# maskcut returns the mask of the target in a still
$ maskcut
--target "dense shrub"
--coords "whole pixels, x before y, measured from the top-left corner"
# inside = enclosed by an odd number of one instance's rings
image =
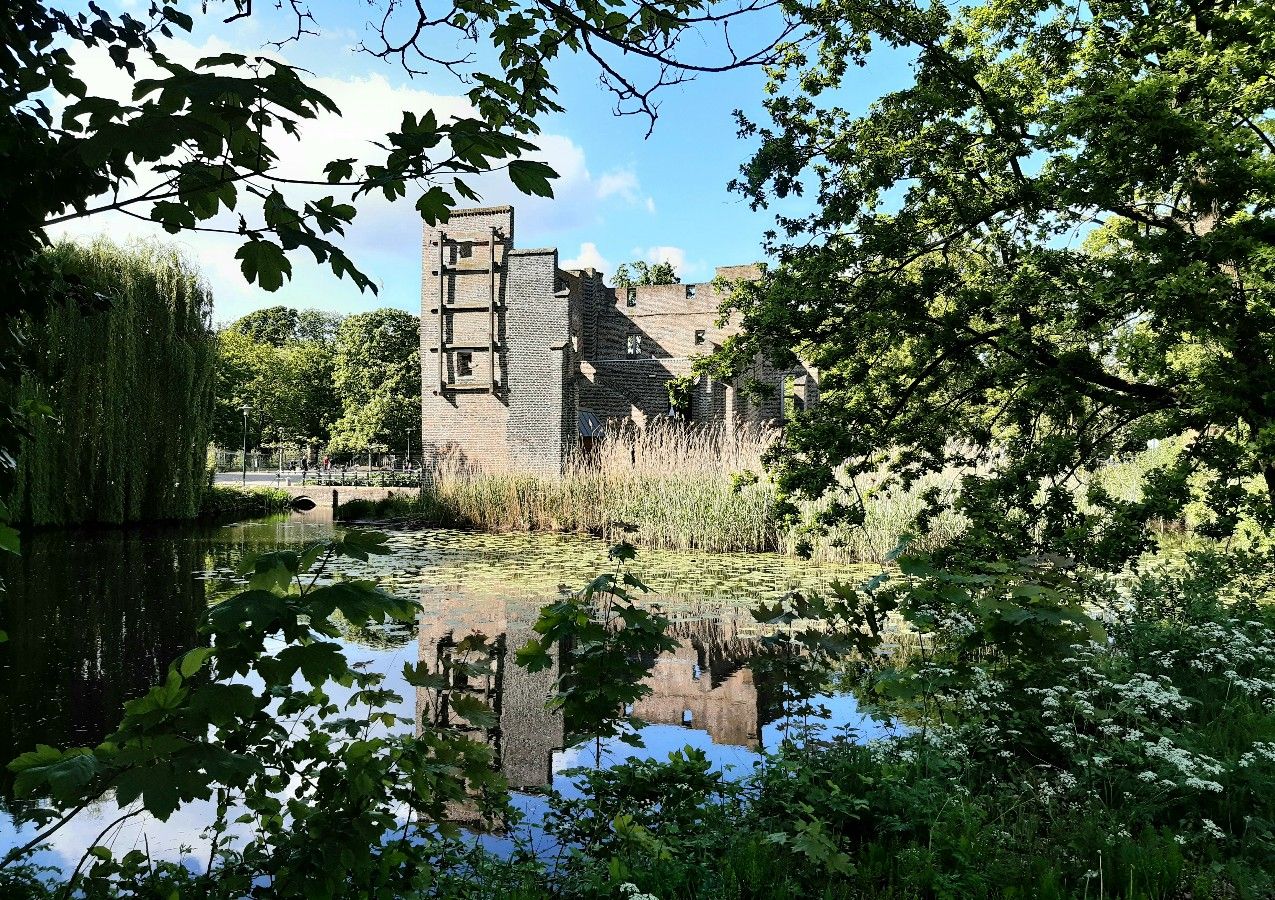
[[[205,490],[199,517],[208,520],[216,520],[262,516],[287,511],[293,497],[283,489],[270,487],[246,488],[224,485],[214,485]]]

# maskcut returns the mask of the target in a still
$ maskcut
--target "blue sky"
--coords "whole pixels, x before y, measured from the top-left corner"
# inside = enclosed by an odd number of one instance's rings
[[[592,265],[610,273],[620,263],[635,259],[672,261],[685,281],[709,280],[715,266],[759,260],[762,232],[773,223],[774,211],[752,211],[744,199],[725,188],[753,147],[737,137],[733,112],[737,107],[760,117],[763,77],[757,70],[702,76],[699,80],[663,91],[660,118],[650,139],[645,118],[613,116],[613,97],[600,85],[595,63],[566,56],[552,70],[565,111],[542,121],[541,156],[560,172],[556,200],[523,198],[500,177],[483,181],[485,202],[516,204],[516,243],[523,247],[557,246],[563,264]],[[284,33],[287,22],[264,2],[252,18],[227,25],[220,21],[228,6],[211,5],[210,16],[197,15],[194,32],[167,46],[168,54],[183,61],[228,49],[246,53],[268,52],[313,72],[319,86],[342,106],[343,119],[321,124],[284,149],[284,164],[313,176],[327,159],[358,153],[409,109],[419,114],[432,107],[441,116],[463,109],[463,86],[447,75],[410,79],[398,64],[380,61],[354,48],[366,32],[367,7],[360,3],[315,1],[312,5],[321,34],[275,51],[263,45]],[[228,321],[260,307],[278,304],[350,313],[388,305],[413,311],[419,307],[420,222],[410,195],[404,202],[363,205],[348,238],[347,251],[381,286],[380,296],[366,295],[300,256],[294,256],[294,278],[273,295],[246,284],[237,271],[234,239],[208,235],[180,235],[176,240],[198,261],[214,291],[217,321]],[[862,108],[882,91],[899,86],[908,73],[905,59],[885,51],[838,98],[852,108]],[[78,237],[104,231],[118,239],[130,234],[173,239],[134,220],[98,217],[63,231]],[[130,87],[103,57],[83,55],[81,76],[100,94]],[[115,8],[138,8],[138,0],[121,0]]]

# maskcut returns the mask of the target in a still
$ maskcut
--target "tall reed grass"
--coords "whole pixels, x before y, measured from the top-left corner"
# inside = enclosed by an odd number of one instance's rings
[[[436,470],[423,502],[431,517],[492,531],[550,530],[590,532],[612,540],[624,535],[645,546],[661,549],[727,552],[777,548],[773,490],[763,483],[743,484],[736,490],[732,475],[762,472],[761,455],[776,435],[768,429],[687,429],[659,424],[637,432],[611,431],[589,452],[577,452],[568,461],[561,476],[553,477],[506,471],[480,470],[449,461]]]
[[[409,517],[435,524],[500,532],[541,530],[592,533],[609,540],[625,538],[646,547],[669,550],[721,552],[797,552],[801,531],[778,521],[774,484],[764,475],[763,454],[778,437],[777,430],[762,427],[689,429],[658,423],[640,431],[612,430],[590,451],[573,454],[559,477],[477,468],[453,461],[442,462],[420,500],[353,504],[341,510],[346,517]],[[851,562],[881,559],[897,542],[920,505],[919,492],[932,484],[929,480],[907,493],[872,492],[873,485],[862,485],[869,513],[863,527],[837,529],[815,540],[808,549],[817,559]],[[953,518],[939,520],[942,527],[933,540],[945,540],[960,524]],[[805,506],[808,520],[832,501],[827,498]]]

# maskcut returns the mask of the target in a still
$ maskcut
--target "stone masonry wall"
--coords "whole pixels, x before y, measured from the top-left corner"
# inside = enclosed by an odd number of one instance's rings
[[[605,288],[593,311],[597,334],[585,337],[586,363],[581,384],[580,405],[604,419],[634,418],[640,424],[669,412],[667,381],[691,374],[693,357],[711,352],[739,328],[731,321],[719,325],[720,307],[727,297],[710,282],[625,288]],[[691,393],[691,420],[697,424],[724,424],[728,427],[781,422],[783,415],[782,394],[785,388],[801,390],[813,379],[805,369],[784,373],[758,360],[748,377],[771,388],[772,396],[751,397],[730,385],[701,377]],[[716,277],[743,281],[759,277],[755,265],[717,267]],[[630,338],[640,340],[640,353],[630,353]]]
[[[570,322],[570,290],[558,288],[557,252],[553,249],[513,250],[508,257],[509,290],[505,337],[508,348],[508,416],[506,431],[510,462],[519,469],[553,475],[559,472],[575,427],[575,399],[565,395],[572,386],[575,358],[571,345]]]
[[[444,459],[480,467],[505,464],[510,460],[506,434],[509,412],[506,400],[509,357],[503,340],[507,316],[503,306],[508,286],[508,272],[502,268],[496,278],[498,310],[494,320],[498,348],[494,362],[496,385],[494,393],[444,388],[442,382],[457,380],[457,353],[444,354],[441,379],[439,365],[439,304],[440,288],[446,304],[485,302],[490,277],[483,274],[444,275],[439,269],[439,234],[484,238],[494,226],[502,243],[500,257],[513,245],[514,219],[512,206],[455,211],[449,222],[424,230],[421,332],[422,397],[422,444],[426,461]],[[480,309],[443,315],[442,332],[448,345],[470,340],[486,344],[488,336],[487,313]],[[457,265],[486,255],[486,247],[443,247],[444,264]],[[472,361],[476,377],[485,380],[491,354],[473,352]]]

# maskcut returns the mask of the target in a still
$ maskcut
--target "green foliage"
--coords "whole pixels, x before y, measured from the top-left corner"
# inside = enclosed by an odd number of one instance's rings
[[[275,306],[254,311],[240,318],[229,326],[229,330],[243,334],[258,343],[263,343],[278,347],[297,342],[311,342],[331,346],[343,316],[314,310],[297,310],[282,306]]]
[[[641,260],[619,265],[612,279],[614,286],[621,288],[636,286],[670,285],[680,283],[680,279],[670,262],[659,262],[652,264]]]
[[[332,429],[331,449],[335,452],[355,452],[372,447],[404,448],[420,428],[420,397],[421,385],[419,319],[414,315],[398,310],[386,308],[346,317],[337,329],[333,365],[333,383],[342,407],[341,416]]]
[[[553,662],[550,652],[556,648],[560,671],[551,705],[563,710],[569,745],[593,739],[599,748],[602,738],[617,737],[624,742],[640,746],[640,740],[631,728],[642,724],[628,716],[625,710],[652,690],[643,683],[659,653],[677,648],[678,643],[666,634],[670,621],[653,605],[639,606],[635,592],[645,593],[648,589],[641,580],[626,570],[625,564],[637,554],[630,544],[618,544],[608,554],[617,564],[616,572],[599,576],[582,590],[564,595],[560,601],[542,608],[534,628],[541,636],[517,650],[517,663],[533,672],[549,668]]]
[[[1268,3],[1249,0],[1203,11],[1189,3],[985,3],[939,6],[905,0],[838,0],[809,14],[823,41],[817,53],[795,52],[772,72],[768,127],[741,124],[760,144],[736,185],[756,204],[809,190],[819,197],[813,212],[781,220],[769,247],[781,264],[734,294],[745,331],[727,347],[722,368],[740,368],[759,350],[784,361],[799,355],[820,371],[820,403],[785,429],[787,448],[775,456],[781,485],[791,495],[816,496],[832,485],[842,460],[855,475],[887,462],[905,485],[922,474],[958,465],[967,477],[956,507],[971,523],[953,554],[993,560],[1050,551],[1105,567],[1121,565],[1147,548],[1147,522],[1174,519],[1194,496],[1210,506],[1209,531],[1230,534],[1242,513],[1269,522],[1275,502],[1275,423],[1267,398],[1275,381],[1275,277],[1271,213],[1275,86],[1264,76],[1275,64],[1274,21]],[[913,78],[860,113],[840,106],[841,90],[876,47],[900,47],[917,54]],[[1111,496],[1093,474],[1104,462],[1186,435],[1180,454],[1148,476],[1137,501]]]
[[[718,855],[728,846],[731,812],[736,813],[744,789],[714,769],[702,751],[689,747],[669,753],[667,760],[629,760],[608,768],[575,770],[582,795],[576,798],[551,793],[552,813],[545,820],[546,833],[570,852],[559,862],[554,875],[575,896],[610,896],[621,883],[640,881],[644,889],[659,896],[700,896],[705,883],[712,883]]]
[[[217,334],[219,364],[213,437],[215,443],[224,448],[242,448],[244,439],[243,404],[249,404],[248,441],[250,447],[283,442],[310,445],[326,445],[333,425],[340,413],[340,402],[333,386],[333,347],[328,335],[334,333],[335,325],[320,314],[299,313],[286,307],[276,307],[249,314]]]
[[[677,416],[684,420],[689,421],[691,410],[691,400],[696,378],[692,374],[670,378],[666,383],[670,409],[674,411]]]
[[[204,467],[216,360],[210,326],[211,298],[197,271],[179,253],[156,246],[117,247],[103,240],[89,246],[63,243],[45,252],[45,265],[66,284],[101,295],[104,308],[91,312],[72,300],[52,305],[39,323],[32,371],[22,381],[21,395],[27,403],[43,404],[49,410],[23,443],[12,510],[21,521],[37,526],[195,518],[205,486]]]
[[[729,784],[690,749],[673,754],[667,762],[635,761],[583,774],[580,797],[553,795],[545,827],[560,848],[552,866],[535,874],[545,894],[564,897],[685,896],[712,898],[890,898],[1259,897],[1269,896],[1275,855],[1270,838],[1275,806],[1275,625],[1270,558],[1212,553],[1159,561],[1131,581],[1082,585],[1106,624],[1103,636],[1082,619],[1056,616],[1059,598],[1019,589],[1014,612],[1002,603],[944,606],[941,618],[926,613],[927,596],[904,600],[917,640],[896,637],[890,656],[879,655],[878,627],[893,611],[884,576],[859,591],[840,587],[835,598],[805,600],[777,625],[805,651],[830,663],[847,656],[836,640],[859,633],[869,672],[862,698],[901,723],[892,736],[871,743],[813,727],[796,727],[741,783]],[[958,589],[979,597],[1013,596],[1025,573],[994,570],[964,581],[907,565],[922,591]]]
[[[265,516],[286,511],[290,508],[292,495],[283,489],[267,487],[247,489],[230,485],[214,485],[205,490],[199,515],[200,519],[219,520]]]

